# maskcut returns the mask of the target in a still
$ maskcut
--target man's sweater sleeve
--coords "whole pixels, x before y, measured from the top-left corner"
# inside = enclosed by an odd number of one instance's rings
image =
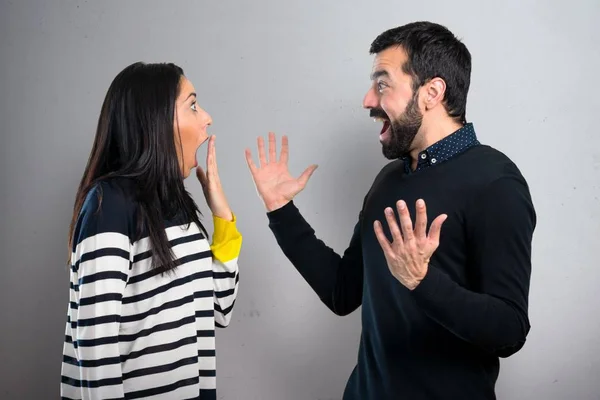
[[[528,316],[528,298],[531,270],[531,252],[532,238],[536,222],[536,216],[528,188],[524,180],[518,177],[503,177],[491,183],[476,200],[466,216],[467,248],[469,259],[469,273],[473,280],[473,291],[462,287],[434,265],[430,265],[427,275],[412,293],[418,303],[430,317],[462,339],[500,357],[508,357],[522,348],[530,328]]]
[[[360,215],[349,245],[342,256],[338,255],[322,241],[315,236],[315,232],[301,214],[293,202],[289,202],[281,208],[268,213],[269,226],[283,252],[328,308],[338,315],[348,315],[362,304],[363,266],[360,227]]]

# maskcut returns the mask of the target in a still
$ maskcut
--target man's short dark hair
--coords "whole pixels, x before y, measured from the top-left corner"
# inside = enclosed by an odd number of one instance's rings
[[[449,115],[462,123],[466,123],[466,108],[467,96],[470,84],[471,64],[471,56],[466,46],[450,31],[445,27],[435,23],[424,21],[411,23],[385,31],[376,38],[371,45],[370,54],[379,53],[393,46],[400,46],[407,54],[408,60],[402,67],[403,71],[413,77],[413,90],[415,90],[433,78],[438,77],[444,80],[446,84],[444,103]]]

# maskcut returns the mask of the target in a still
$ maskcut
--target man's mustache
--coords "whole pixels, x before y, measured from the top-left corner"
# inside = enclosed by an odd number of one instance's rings
[[[374,118],[378,118],[385,119],[389,120],[389,118],[385,112],[380,108],[374,108],[370,109],[370,117]]]

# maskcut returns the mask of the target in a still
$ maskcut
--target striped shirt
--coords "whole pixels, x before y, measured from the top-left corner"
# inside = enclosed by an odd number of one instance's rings
[[[238,260],[242,239],[234,222],[214,217],[214,235],[211,245],[196,224],[173,221],[165,223],[166,234],[179,267],[163,274],[150,267],[151,255],[148,236],[136,240],[136,216],[134,203],[118,183],[104,183],[89,192],[75,227],[70,278],[70,296],[63,353],[61,391],[62,399],[216,399],[215,327],[225,327],[229,324],[238,289]]]

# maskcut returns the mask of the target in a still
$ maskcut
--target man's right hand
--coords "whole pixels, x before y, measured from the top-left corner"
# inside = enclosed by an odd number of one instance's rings
[[[257,190],[268,212],[281,208],[293,199],[299,192],[303,190],[312,174],[318,165],[310,165],[297,179],[290,175],[287,164],[289,153],[287,136],[282,136],[282,147],[279,161],[277,158],[276,139],[274,133],[269,132],[269,159],[267,160],[264,143],[264,139],[261,137],[257,138],[260,166],[258,167],[254,164],[250,150],[246,149],[246,159]]]

